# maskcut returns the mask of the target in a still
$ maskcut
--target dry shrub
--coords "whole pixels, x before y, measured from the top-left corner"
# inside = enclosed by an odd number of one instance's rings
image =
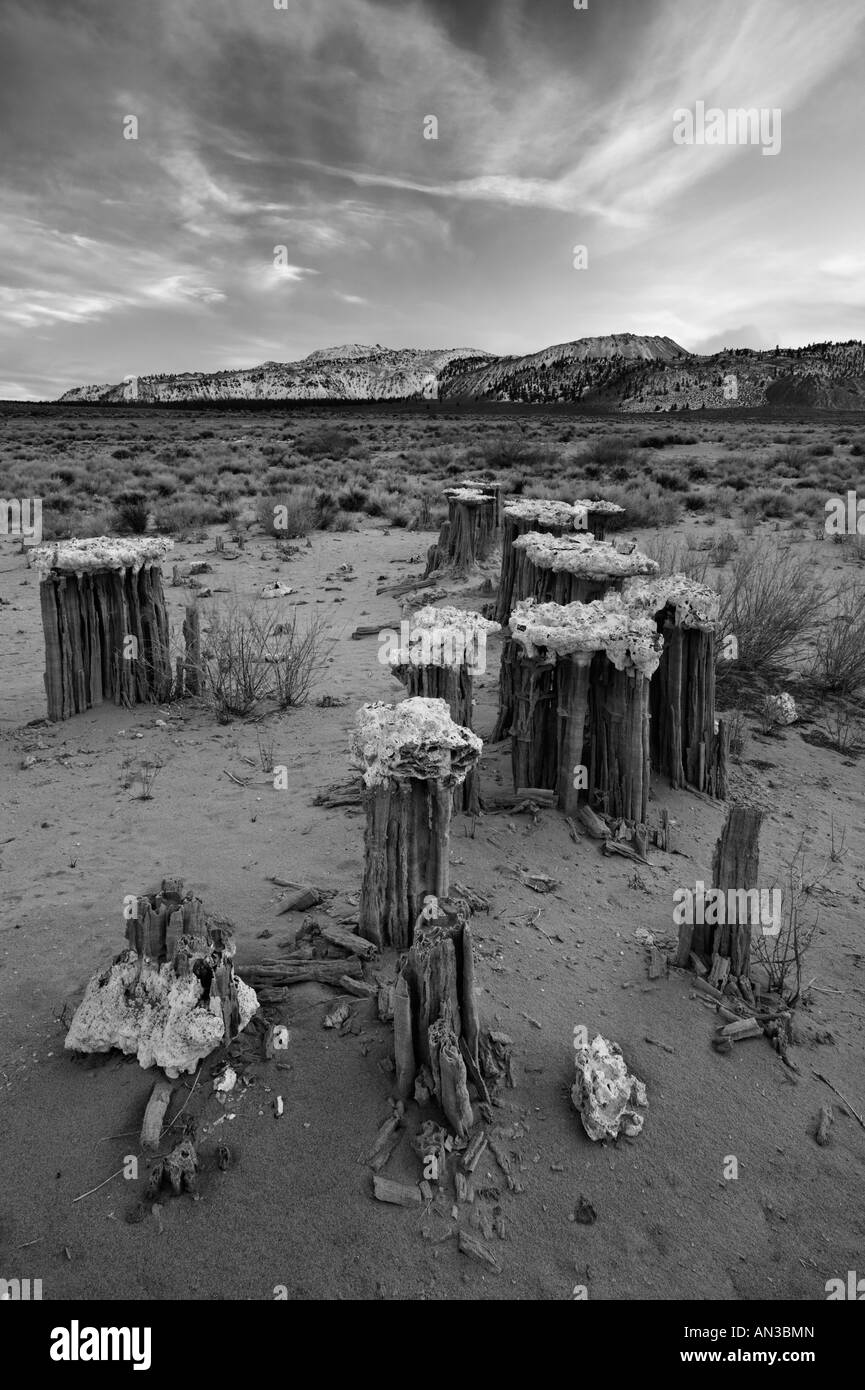
[[[267,535],[279,539],[294,539],[306,537],[316,526],[318,518],[315,489],[310,486],[303,486],[285,494],[260,498],[257,507],[257,519]]]
[[[649,537],[641,547],[646,555],[658,563],[662,575],[685,574],[688,578],[701,583],[709,583],[708,577],[713,556],[711,551],[707,549],[700,550],[692,547],[686,539],[675,539],[663,533],[656,537]]]
[[[299,706],[305,702],[315,679],[322,669],[325,658],[326,627],[315,616],[301,629],[294,609],[288,618],[272,607],[263,610],[254,605],[242,609],[236,603],[223,610],[212,609],[208,614],[206,636],[203,641],[201,669],[203,698],[220,723],[251,715],[266,701],[273,700],[281,707]]]
[[[852,697],[865,687],[865,585],[860,581],[848,588],[839,591],[836,596],[837,610],[822,621],[817,638],[813,664],[810,673],[819,690]]]
[[[800,655],[813,638],[830,598],[816,578],[814,561],[806,555],[795,555],[791,550],[781,551],[761,543],[745,546],[734,556],[722,580],[720,623],[722,632],[736,636],[738,644],[737,668],[748,670],[776,666],[792,655]]]

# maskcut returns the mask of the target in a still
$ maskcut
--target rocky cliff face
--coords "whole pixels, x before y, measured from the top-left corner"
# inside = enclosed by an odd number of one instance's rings
[[[306,358],[294,363],[267,362],[255,368],[231,371],[143,376],[116,385],[76,388],[63,394],[62,401],[120,401],[132,399],[147,402],[241,399],[320,399],[377,400],[437,397],[439,378],[453,357],[469,362],[489,356],[476,349],[389,349],[355,344],[315,351]]]
[[[359,400],[434,399],[512,401],[532,403],[577,402],[625,412],[776,405],[787,408],[865,408],[865,346],[860,342],[810,344],[805,348],[762,351],[734,349],[708,356],[690,354],[668,337],[622,334],[574,340],[526,356],[500,357],[475,349],[393,349],[355,344],[320,350],[295,363],[267,362],[255,368],[234,371],[145,376],[112,385],[76,387],[60,398],[65,401],[126,401],[159,402],[242,399]]]

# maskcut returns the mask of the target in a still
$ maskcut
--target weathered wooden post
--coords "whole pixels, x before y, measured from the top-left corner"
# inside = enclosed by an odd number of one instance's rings
[[[446,899],[449,886],[449,840],[454,791],[481,757],[482,741],[470,730],[454,722],[444,700],[415,697],[394,705],[378,703],[363,705],[357,716],[351,747],[363,770],[365,815],[364,867],[359,914],[359,934],[377,945],[404,949],[411,944],[413,926],[427,894]]]
[[[394,675],[406,686],[409,696],[445,700],[455,723],[471,729],[473,721],[473,676],[486,671],[486,639],[488,633],[500,630],[499,625],[477,613],[454,608],[427,606],[415,612],[398,645],[389,650],[388,657]],[[454,809],[473,815],[479,814],[479,768],[475,766],[468,770],[464,782],[454,790]]]
[[[502,481],[494,479],[489,481],[473,478],[459,480],[458,486],[479,491],[485,495],[493,498],[495,506],[493,514],[494,530],[499,533],[502,526],[505,486]]]
[[[711,895],[705,895],[701,910],[688,913],[679,925],[679,942],[676,964],[685,967],[693,956],[710,966],[709,983],[722,991],[728,983],[738,986],[739,993],[753,1006],[753,992],[750,979],[750,951],[753,926],[761,920],[761,894],[757,886],[759,870],[759,836],[763,815],[760,809],[742,805],[731,805],[713,855]]]
[[[532,596],[538,603],[554,602],[565,604],[574,602],[589,603],[612,591],[621,591],[627,580],[640,576],[658,575],[659,564],[635,548],[621,550],[609,543],[596,540],[589,532],[576,532],[560,536],[530,531],[515,538],[514,549],[522,553],[523,559],[515,571],[513,603]]]
[[[576,529],[588,531],[599,541],[605,540],[608,525],[613,516],[624,514],[625,509],[619,505],[602,499],[578,499],[573,504],[577,512]]]
[[[542,775],[548,780],[525,783],[556,789],[559,805],[570,815],[583,797],[606,813],[639,824],[646,821],[649,786],[649,685],[660,658],[661,642],[652,619],[627,607],[618,593],[589,604],[538,604],[526,599],[514,608],[510,625],[513,639],[527,657],[553,663],[556,719],[554,744],[555,778],[551,776],[549,762],[524,769],[524,755],[517,745],[534,746],[536,713],[530,709],[524,717],[518,704],[514,732],[514,778]],[[539,710],[545,729],[545,745],[549,744],[550,711]]]
[[[515,550],[514,543],[517,537],[531,531],[547,533],[558,536],[574,532],[579,515],[573,504],[547,499],[517,499],[505,503],[503,513],[501,574],[497,599],[493,617],[502,625],[506,625],[515,601],[515,595],[521,588],[525,594],[525,583],[519,572],[525,563],[525,553]]]
[[[487,559],[494,545],[496,526],[496,500],[494,496],[478,487],[460,486],[445,490],[449,511],[448,520],[443,524],[438,543],[430,548],[424,577],[446,569],[455,577],[465,577],[480,563]]]
[[[192,696],[198,695],[200,691],[201,667],[200,636],[200,625],[199,610],[197,604],[186,606],[183,633],[185,643],[184,680],[184,694]]]
[[[479,1051],[480,1028],[474,986],[474,965],[472,935],[463,900],[439,900],[428,894],[416,922],[410,948],[403,962],[397,985],[398,1008],[394,1011],[394,1037],[398,1092],[404,1100],[412,1094],[416,1077],[426,1068],[432,1089],[453,1131],[464,1138],[474,1121],[467,1084],[471,1080],[485,1099],[488,1095],[480,1070]]]
[[[628,583],[623,594],[627,603],[652,616],[664,640],[663,655],[651,689],[651,740],[653,768],[669,777],[672,787],[689,786],[723,799],[726,788],[726,733],[722,726],[715,728],[715,649],[720,600],[716,591],[679,573],[644,582]]]
[[[105,700],[127,704],[168,699],[172,684],[168,626],[160,566],[163,555],[174,545],[172,540],[157,537],[125,538],[100,538],[62,541],[30,549],[29,558],[40,574],[40,599],[46,650],[45,682],[49,720],[64,720]]]
[[[738,922],[721,924],[711,928],[695,928],[693,949],[698,954],[712,950],[713,958],[730,959],[729,975],[743,985],[746,996],[750,988],[750,951],[753,922],[759,920],[759,909],[748,921],[749,911],[738,912],[739,905],[748,901],[747,892],[757,888],[759,876],[759,837],[763,816],[761,809],[742,805],[734,805],[729,808],[723,829],[715,849],[712,868],[713,886],[729,896],[731,890],[736,890]]]

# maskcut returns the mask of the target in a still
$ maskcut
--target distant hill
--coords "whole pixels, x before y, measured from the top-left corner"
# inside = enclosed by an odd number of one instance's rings
[[[865,347],[862,342],[816,343],[800,348],[763,351],[728,349],[706,357],[690,353],[668,337],[625,334],[577,339],[524,356],[497,356],[478,349],[395,349],[354,344],[318,350],[298,362],[268,362],[253,368],[231,371],[143,376],[128,382],[80,387],[66,392],[61,401],[120,401],[163,402],[251,399],[338,400],[446,399],[540,403],[575,402],[621,412],[757,407],[865,409]]]

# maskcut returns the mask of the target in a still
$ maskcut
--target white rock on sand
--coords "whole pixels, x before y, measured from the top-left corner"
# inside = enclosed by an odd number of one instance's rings
[[[585,1132],[594,1141],[609,1138],[615,1139],[622,1133],[629,1137],[636,1137],[642,1130],[645,1117],[636,1111],[635,1106],[646,1107],[648,1102],[645,1084],[628,1072],[619,1047],[598,1034],[589,1046],[577,1049],[575,1057],[576,1078],[571,1091],[572,1102],[580,1114]]]

